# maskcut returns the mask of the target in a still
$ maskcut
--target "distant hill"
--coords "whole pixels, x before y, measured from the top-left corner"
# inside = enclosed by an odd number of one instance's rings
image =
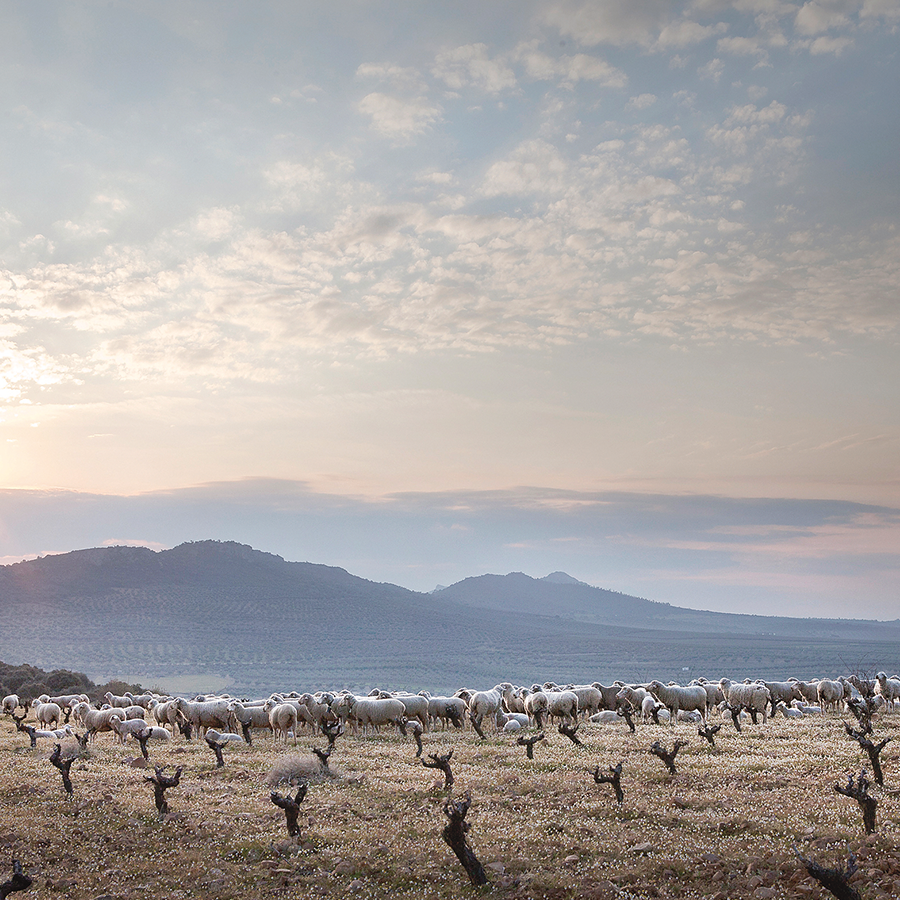
[[[589,623],[658,630],[744,635],[773,635],[833,638],[900,637],[900,620],[889,622],[849,619],[806,619],[692,610],[591,586],[559,571],[537,580],[518,571],[504,576],[485,575],[468,578],[440,591],[439,597],[473,607],[548,616],[557,616]]]
[[[695,612],[595,588],[557,572],[541,580],[520,574],[471,578],[429,595],[363,579],[336,567],[292,561],[233,542],[200,541],[160,552],[134,547],[94,548],[0,567],[0,600],[6,625],[0,632],[0,660],[84,672],[97,682],[116,678],[149,686],[181,684],[183,693],[225,685],[234,693],[257,695],[289,689],[400,687],[450,692],[462,686],[488,687],[503,679],[517,682],[669,679],[688,680],[692,675],[802,677],[857,668],[900,669],[900,626],[896,623],[807,621]]]

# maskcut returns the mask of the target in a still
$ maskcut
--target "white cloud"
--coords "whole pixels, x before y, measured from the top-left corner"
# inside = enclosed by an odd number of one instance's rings
[[[375,92],[365,96],[359,103],[359,111],[370,117],[373,128],[384,136],[405,142],[426,131],[434,123],[440,119],[441,109],[422,97],[407,99]]]
[[[655,103],[656,103],[658,99],[656,95],[648,93],[644,93],[637,96],[634,96],[630,98],[627,104],[627,108],[639,110],[647,109]]]
[[[489,94],[495,94],[516,89],[516,77],[511,68],[501,59],[492,59],[485,44],[478,43],[458,47],[452,50],[442,52],[437,55],[432,70],[433,75],[442,80],[451,88],[455,90],[471,87]]]

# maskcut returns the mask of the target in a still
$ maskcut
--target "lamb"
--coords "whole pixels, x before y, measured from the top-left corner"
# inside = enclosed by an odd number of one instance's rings
[[[773,718],[776,711],[781,711],[785,718],[801,718],[805,715],[802,710],[795,707],[786,705],[784,700],[779,700],[774,703]]]
[[[876,682],[875,693],[884,698],[886,709],[889,710],[893,707],[894,703],[900,703],[900,680],[894,677],[888,678],[884,672],[878,672],[876,676]]]
[[[760,680],[759,683],[763,684],[768,689],[770,696],[771,710],[771,714],[774,718],[776,704],[780,702],[789,707],[794,700],[804,700],[803,696],[799,689],[796,682],[767,682]]]
[[[698,685],[689,686],[665,685],[655,680],[648,685],[648,690],[661,702],[666,706],[670,714],[670,724],[674,724],[680,710],[687,711],[698,711],[701,721],[706,722],[707,694],[705,687]]]
[[[3,713],[13,715],[20,704],[20,698],[15,692],[4,697],[0,703],[0,707]]]
[[[594,724],[624,724],[626,719],[613,710],[602,710],[590,716],[588,721]]]
[[[761,713],[764,725],[767,720],[767,709],[770,699],[768,688],[759,683],[732,683],[728,678],[722,678],[719,683],[728,705],[753,712]]]
[[[237,733],[229,732],[220,732],[214,729],[208,729],[205,736],[207,740],[222,746],[228,743],[243,743],[243,737]]]
[[[149,728],[146,722],[142,719],[135,718],[124,720],[118,715],[112,715],[109,720],[111,729],[117,734],[120,743],[124,744],[129,736],[133,736],[137,734],[143,734]]]

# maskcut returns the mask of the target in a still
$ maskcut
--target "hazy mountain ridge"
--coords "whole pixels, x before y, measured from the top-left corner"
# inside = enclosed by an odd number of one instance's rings
[[[435,594],[420,594],[392,584],[367,581],[336,567],[292,561],[233,542],[201,541],[158,552],[136,547],[94,548],[0,567],[0,602],[13,625],[0,633],[0,659],[84,671],[96,680],[119,676],[131,681],[182,676],[222,676],[236,691],[263,694],[275,689],[388,686],[451,691],[465,685],[486,686],[505,679],[518,681],[683,678],[686,670],[715,675],[808,676],[873,659],[876,666],[900,668],[900,628],[884,623],[825,623],[821,628],[800,628],[804,620],[763,619],[764,626],[745,617],[690,611],[595,588],[557,572],[553,578],[533,579],[521,573],[466,579]]]

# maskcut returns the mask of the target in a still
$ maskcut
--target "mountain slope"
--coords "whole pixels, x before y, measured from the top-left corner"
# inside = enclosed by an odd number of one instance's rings
[[[292,561],[231,542],[201,541],[157,553],[144,548],[119,547],[85,550],[0,567],[0,596],[6,627],[0,630],[0,660],[87,672],[97,682],[117,677],[151,686],[187,678],[197,691],[221,683],[237,694],[264,695],[274,690],[334,688],[368,691],[372,686],[450,692],[464,685],[486,688],[504,679],[516,682],[683,679],[686,673],[738,676],[803,677],[855,667],[900,669],[900,639],[885,623],[830,623],[819,632],[789,634],[792,620],[776,620],[763,630],[738,618],[683,610],[594,588],[565,577],[537,580],[521,575],[468,579],[434,594],[419,594],[394,585],[373,583],[335,567]],[[577,621],[575,616],[597,616],[597,622]]]

